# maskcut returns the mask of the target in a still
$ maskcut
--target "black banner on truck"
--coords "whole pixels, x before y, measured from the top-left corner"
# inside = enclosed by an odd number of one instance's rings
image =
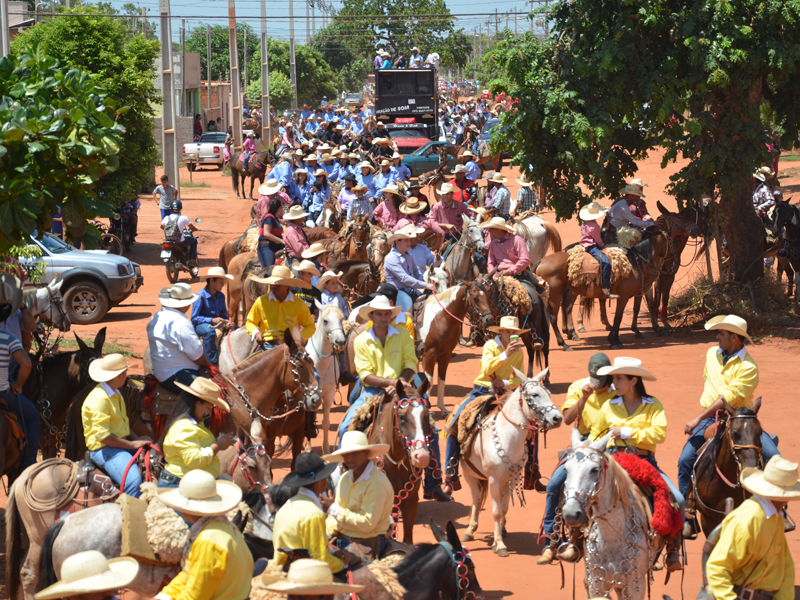
[[[410,115],[420,115],[428,113],[434,114],[435,108],[434,99],[422,97],[410,98],[385,96],[379,98],[376,102],[376,115],[391,115],[395,114]]]

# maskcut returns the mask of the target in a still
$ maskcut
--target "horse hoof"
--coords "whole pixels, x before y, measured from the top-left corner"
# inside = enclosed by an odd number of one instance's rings
[[[663,329],[659,329],[658,332],[658,336],[661,337],[667,337],[667,331],[666,331]]]
[[[471,534],[466,532],[462,535],[461,540],[463,542],[469,542],[474,541],[474,536]]]
[[[508,557],[509,555],[508,550],[505,548],[501,548],[496,552],[499,557]]]
[[[568,344],[564,343],[562,346],[562,349],[565,351],[572,351],[572,349]]]
[[[581,339],[577,333],[575,332],[573,332],[571,336],[572,341],[580,341]]]
[[[585,333],[587,332],[584,326],[582,325],[578,327],[577,332],[580,333]]]
[[[635,338],[638,339],[644,339],[644,335],[640,332],[635,332]]]
[[[611,345],[611,349],[615,350],[619,350],[624,348],[623,344],[619,343],[615,344],[613,344]]]

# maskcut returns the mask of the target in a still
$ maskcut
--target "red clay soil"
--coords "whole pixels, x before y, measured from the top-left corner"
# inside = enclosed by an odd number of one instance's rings
[[[587,324],[588,333],[578,342],[571,342],[572,352],[564,352],[551,343],[551,390],[553,401],[560,406],[570,383],[585,376],[589,356],[600,350],[612,357],[623,355],[638,357],[659,380],[648,385],[648,391],[664,403],[670,424],[666,442],[658,448],[658,464],[673,480],[677,480],[677,459],[685,440],[683,425],[698,412],[698,402],[703,386],[703,363],[707,348],[715,344],[714,336],[702,330],[679,330],[664,338],[657,337],[650,328],[646,312],[640,317],[645,339],[635,340],[630,330],[630,312],[623,321],[622,339],[625,350],[609,351],[604,327],[596,320]],[[544,495],[526,491],[527,505],[522,509],[517,502],[508,513],[506,542],[511,556],[501,559],[491,552],[492,510],[483,510],[476,540],[469,545],[486,598],[529,597],[534,588],[536,596],[570,599],[572,580],[576,581],[577,597],[582,597],[583,564],[565,567],[566,588],[561,590],[562,575],[560,567],[535,565],[541,549],[536,543],[544,508]],[[100,327],[108,327],[107,340],[130,345],[139,356],[145,347],[145,327],[150,316],[158,309],[157,292],[168,283],[158,250],[162,239],[157,202],[143,196],[139,225],[140,237],[129,257],[143,266],[144,288],[112,311],[100,325],[73,328],[82,337],[91,339]],[[762,372],[757,394],[763,397],[760,419],[765,429],[779,436],[781,450],[789,459],[800,460],[800,438],[794,438],[795,400],[791,393],[800,343],[794,339],[766,337],[750,349]],[[193,219],[201,216],[199,249],[201,270],[216,265],[220,244],[239,235],[249,223],[250,200],[237,200],[231,190],[230,179],[214,171],[195,172],[194,180],[210,184],[209,188],[183,188],[184,214]],[[468,526],[470,498],[466,485],[449,504],[421,501],[416,534],[416,541],[434,541],[427,524],[431,516],[441,525],[452,519],[460,531]],[[459,348],[449,370],[446,397],[448,407],[454,406],[468,392],[478,371],[480,350]],[[663,190],[675,168],[661,170],[659,153],[641,164],[638,176],[645,180],[648,208],[657,215],[656,200],[674,211],[676,204]],[[701,582],[700,556],[703,540],[687,542],[688,562],[682,587],[686,597],[695,597]],[[549,434],[541,454],[543,473],[550,473],[556,462],[557,452],[569,445],[569,428],[563,427]],[[681,576],[675,577],[664,587],[664,572],[656,573],[651,595],[656,599],[665,593],[677,599],[681,597]],[[565,245],[579,239],[579,224],[575,220],[557,224]],[[683,267],[678,275],[676,287],[685,286],[703,265]],[[800,532],[787,535],[794,558],[800,557]],[[287,459],[276,459],[276,481],[289,472]],[[516,171],[505,169],[513,196],[517,195]],[[338,405],[333,412],[332,432],[346,409]],[[141,373],[141,360],[129,359],[133,372]],[[545,213],[544,218],[553,222],[553,213]],[[798,337],[791,330],[782,335]],[[182,180],[188,179],[188,173],[182,171]],[[436,410],[440,428],[443,421]]]

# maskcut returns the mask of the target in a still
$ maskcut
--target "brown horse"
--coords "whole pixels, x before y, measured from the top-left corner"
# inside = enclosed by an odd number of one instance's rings
[[[227,280],[227,305],[229,316],[234,326],[238,328],[240,321],[240,313],[243,309],[244,305],[243,299],[244,283],[246,277],[260,268],[260,263],[255,252],[251,252],[236,255],[228,264],[227,273],[234,278],[231,280]],[[242,316],[242,321],[247,318],[245,312]]]
[[[328,268],[333,271],[342,271],[342,276],[339,278],[344,287],[346,293],[352,301],[376,290],[381,282],[382,263],[378,264],[371,261],[348,261],[338,261],[329,263]]]
[[[310,243],[321,242],[327,239],[331,239],[336,237],[337,233],[326,227],[302,227],[303,230]]]
[[[274,165],[275,159],[271,151],[263,151],[256,153],[252,153],[248,161],[247,169],[244,169],[243,162],[244,155],[243,152],[236,152],[232,154],[230,164],[232,176],[232,184],[238,198],[248,198],[253,201],[253,190],[256,180],[259,180],[259,185],[263,184],[266,175]],[[251,184],[248,197],[245,194],[245,181],[247,177],[250,177]],[[240,177],[241,179],[241,196],[240,193]]]
[[[0,479],[3,475],[7,475],[7,482],[9,487],[19,474],[19,462],[24,451],[24,444],[13,434],[11,425],[9,422],[9,417],[5,411],[0,411]]]
[[[371,235],[371,228],[368,222],[368,215],[356,216],[336,237],[323,240],[322,244],[329,252],[329,262],[334,262],[338,260],[359,261],[368,261],[368,246]]]

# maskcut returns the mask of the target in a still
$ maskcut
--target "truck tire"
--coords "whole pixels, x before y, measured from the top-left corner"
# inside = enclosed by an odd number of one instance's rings
[[[65,308],[71,321],[76,324],[87,325],[99,322],[108,312],[110,303],[106,292],[100,284],[90,281],[80,281],[69,287],[63,295]]]

